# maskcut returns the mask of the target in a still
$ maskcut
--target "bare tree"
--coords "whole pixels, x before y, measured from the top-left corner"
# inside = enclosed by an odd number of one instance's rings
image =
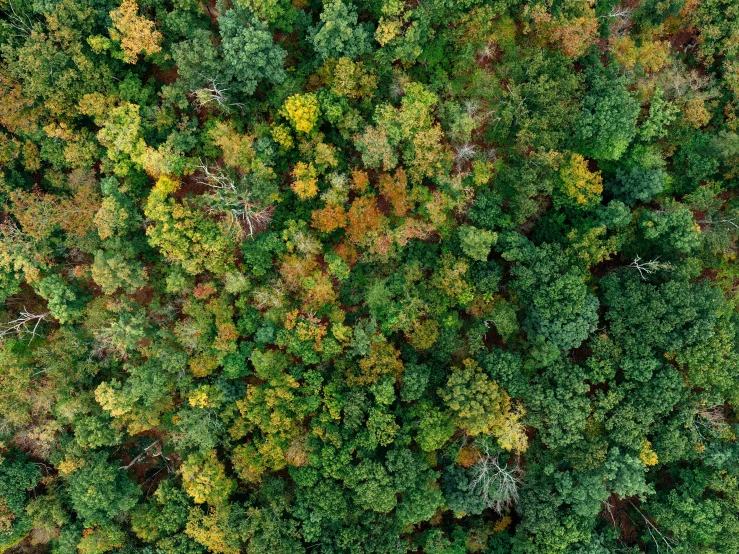
[[[706,434],[712,437],[720,436],[724,432],[730,433],[731,428],[728,423],[724,408],[720,405],[707,407],[702,406],[694,413],[689,426],[700,442],[707,442]]]
[[[501,514],[506,507],[510,507],[518,502],[518,488],[522,480],[523,472],[519,464],[519,457],[515,458],[515,463],[511,466],[500,461],[500,455],[490,455],[489,448],[485,444],[481,457],[471,468],[473,478],[471,482],[471,491],[482,496],[485,505]]]
[[[723,224],[734,228],[739,230],[739,224],[735,223],[737,218],[725,218],[721,219],[705,219],[696,221],[696,223],[701,224],[716,225]]]
[[[633,10],[629,8],[620,6],[614,6],[609,13],[598,17],[600,18],[615,19],[626,19],[631,17]]]
[[[713,82],[711,77],[700,73],[696,70],[687,68],[682,62],[673,62],[670,68],[662,72],[658,78],[658,82],[665,92],[665,98],[669,100],[678,98],[684,100],[692,98],[699,98],[708,99],[716,97],[719,93],[717,87],[713,86]]]
[[[46,320],[50,313],[48,312],[37,314],[30,313],[24,306],[17,318],[13,320],[0,325],[0,339],[1,339],[11,334],[15,334],[19,336],[30,335],[32,340],[35,338],[37,329],[41,322]]]
[[[469,143],[467,143],[456,148],[455,158],[455,162],[458,164],[465,161],[471,160],[475,155],[477,151],[476,145]]]
[[[218,168],[212,169],[206,164],[201,161],[199,167],[202,177],[200,182],[214,190],[210,198],[210,210],[214,212],[225,213],[230,216],[239,234],[243,234],[245,230],[244,225],[248,230],[247,236],[253,236],[256,229],[261,226],[265,226],[270,220],[274,211],[274,206],[263,207],[258,204],[247,189],[239,184],[232,178],[225,174]]]
[[[656,551],[658,553],[663,552],[668,553],[672,553],[676,552],[674,546],[676,545],[676,541],[671,537],[664,535],[648,517],[629,499],[629,503],[642,518],[646,526],[648,532],[655,545]]]
[[[637,269],[642,279],[646,281],[646,276],[652,274],[659,269],[668,269],[671,265],[667,263],[659,263],[659,257],[649,261],[642,261],[641,257],[638,254],[628,267]]]
[[[226,94],[229,89],[224,88],[215,81],[217,80],[210,78],[207,85],[192,91],[190,94],[195,105],[199,108],[203,108],[214,105],[225,112],[229,112],[232,107],[240,107],[244,104],[230,102]]]
[[[160,441],[157,440],[152,443],[136,456],[132,460],[128,465],[118,467],[121,470],[128,470],[139,461],[142,457],[146,456],[153,447],[158,446]],[[161,446],[154,451],[152,455],[154,457],[160,456],[162,452]]]
[[[14,4],[15,0],[8,0],[8,9],[3,12],[6,16],[6,18],[3,22],[4,24],[10,26],[20,34],[16,36],[30,36],[33,29],[34,21],[28,16],[17,11]]]

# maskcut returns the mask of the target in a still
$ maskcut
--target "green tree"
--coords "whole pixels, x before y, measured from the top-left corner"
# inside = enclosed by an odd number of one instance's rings
[[[616,77],[608,71],[596,66],[588,70],[588,90],[582,101],[580,118],[575,129],[575,137],[577,148],[584,155],[599,160],[619,160],[637,133],[636,124],[639,111],[639,103],[626,91],[624,79]]]
[[[32,520],[25,512],[29,492],[34,489],[41,479],[41,472],[37,466],[20,453],[13,453],[9,456],[4,455],[0,462],[0,505],[0,548],[7,549],[22,540],[32,530]]]
[[[497,240],[497,233],[481,229],[477,229],[471,226],[463,226],[459,228],[460,241],[462,249],[467,256],[474,260],[482,261],[486,261],[492,247]]]
[[[129,480],[128,475],[108,460],[107,453],[101,452],[91,456],[85,462],[82,467],[73,472],[69,478],[69,494],[72,507],[83,521],[85,525],[91,527],[95,525],[104,524],[117,516],[130,510],[137,502],[140,492],[139,488]]]
[[[234,87],[244,94],[252,95],[261,81],[279,84],[285,80],[285,72],[282,65],[287,52],[279,46],[274,44],[272,35],[265,24],[252,16],[248,10],[230,9],[219,17],[220,32],[222,41],[223,59]]]
[[[93,279],[101,288],[105,294],[112,294],[122,287],[126,292],[131,293],[140,288],[146,283],[146,273],[141,263],[130,259],[120,252],[114,252],[98,250],[91,269]]]
[[[524,328],[531,343],[535,347],[534,354],[542,361],[555,358],[563,352],[579,346],[595,330],[598,320],[598,299],[588,291],[583,273],[558,246],[545,243],[537,248],[521,237],[515,241],[521,245],[504,252],[503,257],[511,261],[519,261],[511,271],[513,278],[511,285],[525,309]]]
[[[82,306],[79,297],[65,281],[60,275],[51,275],[40,280],[38,284],[38,294],[48,302],[48,309],[52,316],[62,324],[71,322],[79,317]]]
[[[345,57],[352,59],[372,51],[372,27],[365,24],[358,24],[358,17],[356,9],[352,4],[348,5],[341,0],[331,0],[324,3],[320,18],[320,23],[309,31],[311,41],[320,61],[330,58],[337,58]]]

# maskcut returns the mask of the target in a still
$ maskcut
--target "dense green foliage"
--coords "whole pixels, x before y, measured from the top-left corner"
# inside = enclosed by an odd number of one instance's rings
[[[0,0],[0,552],[67,554],[533,554],[676,553],[734,554],[739,551],[739,267],[736,262],[739,222],[739,0],[422,0]]]

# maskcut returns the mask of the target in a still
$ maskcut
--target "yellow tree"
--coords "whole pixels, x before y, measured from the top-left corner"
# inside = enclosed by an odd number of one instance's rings
[[[579,154],[574,153],[559,169],[560,186],[555,197],[555,203],[586,207],[600,201],[600,196],[603,190],[603,182],[600,172],[591,172],[588,168],[588,162]]]
[[[156,29],[155,24],[139,14],[136,0],[123,0],[119,8],[110,12],[110,16],[113,22],[114,28],[110,30],[111,39],[119,41],[123,52],[123,59],[126,63],[135,64],[139,54],[151,55],[161,51],[160,43],[163,35]]]

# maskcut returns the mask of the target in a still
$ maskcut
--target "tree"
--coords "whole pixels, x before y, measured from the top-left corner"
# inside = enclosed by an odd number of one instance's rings
[[[471,436],[483,434],[499,435],[510,412],[510,398],[495,382],[490,380],[478,364],[470,359],[463,361],[463,368],[455,368],[447,380],[446,387],[438,390],[437,392],[451,412],[458,426]]]
[[[91,270],[93,279],[101,288],[105,294],[112,294],[121,287],[128,292],[132,292],[142,287],[146,282],[146,274],[141,264],[135,260],[127,259],[121,252],[106,252],[99,250],[96,254]]]
[[[161,177],[151,192],[144,207],[144,214],[156,224],[146,229],[150,244],[160,249],[166,258],[179,264],[187,273],[195,275],[206,270],[221,275],[229,268],[230,253],[233,249],[232,238],[213,221],[207,218],[203,213],[192,208],[185,203],[178,203],[170,195],[179,189],[180,183],[165,177]]]
[[[470,492],[481,496],[485,506],[493,509],[501,515],[505,508],[514,505],[518,502],[518,488],[521,484],[523,471],[518,464],[517,460],[511,465],[502,462],[499,455],[490,454],[489,448],[485,447],[481,457],[471,468],[472,479],[470,483]]]
[[[196,90],[210,81],[225,87],[230,84],[231,76],[228,69],[224,67],[217,50],[213,43],[214,38],[210,32],[204,29],[193,29],[188,38],[172,46],[172,57],[177,65],[181,83],[188,91]]]
[[[657,242],[666,252],[690,253],[700,246],[702,238],[701,230],[696,223],[693,214],[685,205],[674,202],[667,205],[665,210],[654,212],[650,210],[643,213],[639,225],[645,238],[652,242]]]
[[[237,5],[242,6],[250,10],[256,17],[281,30],[287,33],[291,31],[298,14],[298,10],[287,0],[237,0]]]
[[[321,23],[309,31],[309,36],[320,61],[330,58],[337,58],[346,57],[353,60],[359,56],[369,53],[372,49],[371,43],[372,27],[364,24],[358,24],[358,15],[353,5],[347,5],[341,0],[331,0],[324,3],[320,18]]]
[[[560,247],[545,243],[539,247],[535,247],[523,239],[521,248],[509,250],[503,254],[506,259],[520,261],[512,270],[513,281],[511,285],[525,309],[524,327],[530,340],[543,360],[559,356],[563,352],[579,346],[598,325],[598,299],[588,291],[582,272],[562,252]]]
[[[105,524],[118,515],[128,511],[136,504],[140,492],[137,486],[132,483],[125,472],[120,471],[118,467],[109,462],[107,453],[101,452],[91,456],[83,465],[69,476],[69,493],[72,506],[87,527],[91,527],[97,524]]]
[[[123,60],[127,63],[135,64],[139,54],[152,55],[161,51],[162,34],[156,28],[154,23],[137,14],[139,9],[136,0],[123,0],[120,7],[109,13],[115,29],[111,31],[111,39],[119,41],[123,52]]]
[[[54,554],[342,554],[561,554],[658,552],[739,553],[739,315],[739,244],[739,0],[537,1],[429,0],[0,0],[0,550],[48,551]]]
[[[212,506],[219,506],[224,504],[235,487],[234,481],[225,475],[225,470],[213,449],[204,454],[191,454],[184,462],[182,468],[183,485],[185,492],[192,497],[196,504],[207,503]]]
[[[597,66],[589,69],[588,76],[589,89],[582,101],[580,119],[575,130],[575,137],[577,148],[583,154],[598,160],[619,160],[637,133],[636,124],[639,111],[639,104],[625,89],[623,79],[616,78]]]
[[[253,17],[248,10],[230,9],[218,17],[222,42],[223,58],[229,76],[237,90],[247,95],[253,94],[260,82],[265,80],[278,85],[286,79],[283,64],[286,53],[281,47],[273,43],[273,38],[265,23]]]
[[[51,315],[61,323],[68,323],[74,321],[80,314],[81,307],[79,298],[75,293],[59,275],[53,275],[39,280],[38,287],[38,294],[48,302],[48,309]]]
[[[664,168],[665,164],[663,158],[655,149],[640,144],[632,147],[618,165],[615,171],[615,178],[608,183],[608,190],[616,197],[632,207],[637,201],[647,202],[664,190],[667,174]]]
[[[590,207],[594,204],[599,203],[603,189],[603,183],[600,172],[593,173],[589,171],[586,160],[575,152],[562,165],[559,170],[560,182],[556,190],[559,194],[555,196],[555,204],[584,208]]]
[[[282,113],[292,124],[297,131],[305,133],[309,133],[315,128],[320,116],[320,110],[317,98],[315,94],[309,93],[308,94],[294,95],[289,97],[285,102]]]
[[[10,457],[4,457],[0,463],[0,525],[0,548],[6,549],[16,544],[24,538],[32,530],[32,521],[25,511],[28,499],[28,492],[35,488],[41,479],[40,469],[19,452]]]
[[[473,260],[486,261],[492,246],[497,240],[497,233],[481,229],[477,229],[471,226],[463,226],[459,228],[459,232],[462,250]]]

